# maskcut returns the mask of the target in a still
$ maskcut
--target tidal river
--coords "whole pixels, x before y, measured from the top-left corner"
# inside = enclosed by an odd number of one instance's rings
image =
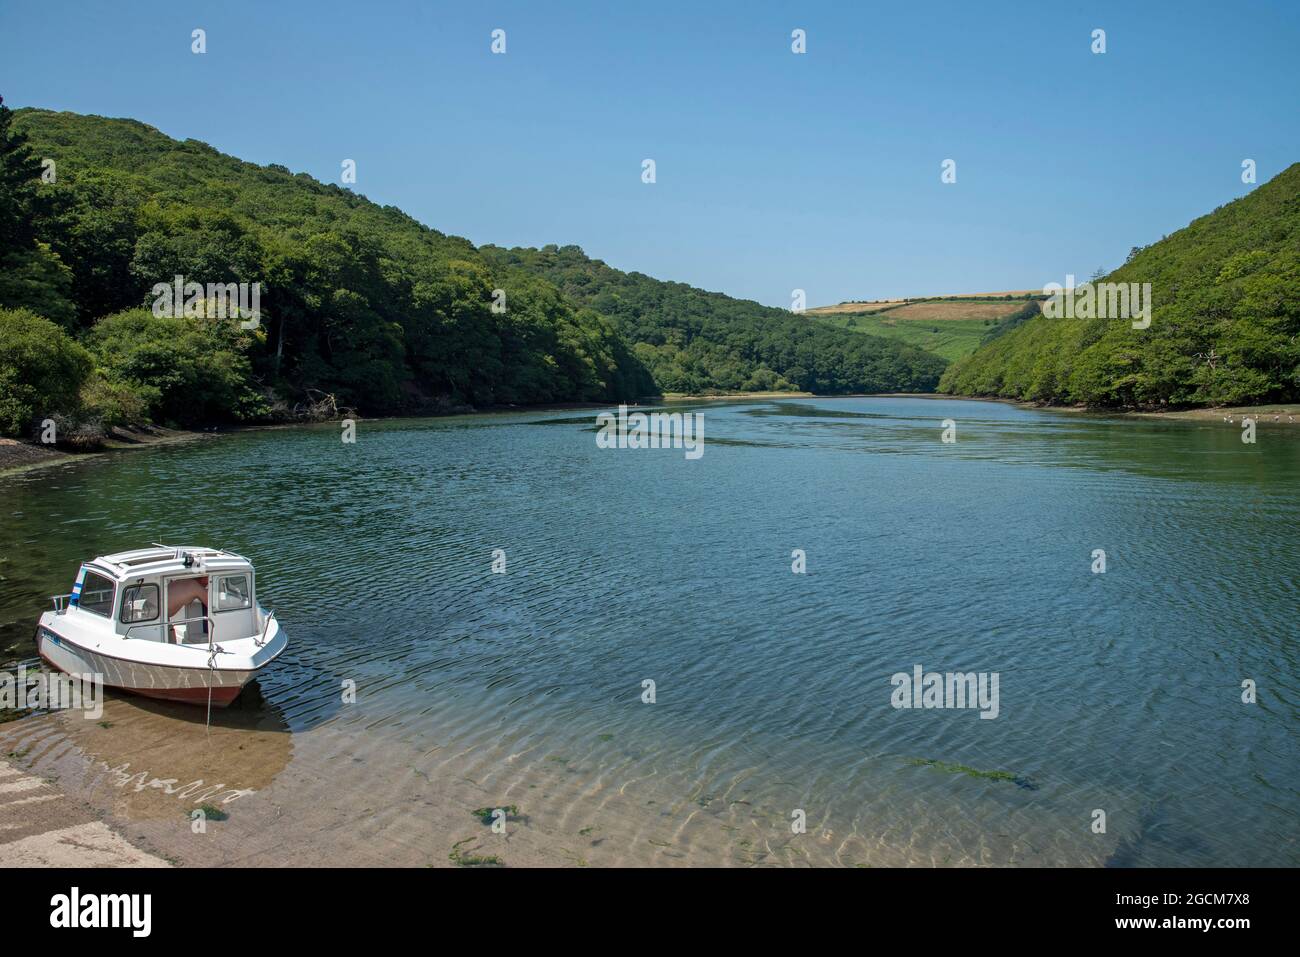
[[[129,836],[182,863],[1033,865],[1294,866],[1300,862],[1297,637],[1300,603],[1300,429],[1262,423],[1252,445],[1229,423],[1103,418],[965,401],[868,398],[752,400],[673,405],[704,416],[704,454],[691,460],[679,449],[598,448],[594,409],[359,423],[354,444],[341,442],[339,425],[250,432],[86,460],[0,478],[0,655],[9,670],[34,658],[34,622],[52,594],[68,592],[80,559],[155,543],[222,545],[255,561],[262,603],[276,610],[291,639],[287,654],[205,729],[203,710],[110,695],[102,719],[38,713],[0,724],[0,753],[98,808]],[[985,700],[925,708],[912,676],[981,674]],[[187,814],[201,797],[230,815],[197,834]],[[504,835],[472,813],[507,808]]]

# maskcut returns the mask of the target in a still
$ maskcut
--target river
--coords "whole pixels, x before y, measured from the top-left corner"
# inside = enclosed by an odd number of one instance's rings
[[[261,602],[276,611],[291,640],[287,654],[205,729],[203,711],[112,695],[102,721],[41,713],[0,725],[0,748],[98,807],[129,834],[183,863],[466,863],[475,854],[510,864],[691,864],[1296,866],[1298,759],[1297,608],[1300,604],[1300,430],[1263,423],[1251,445],[1235,424],[1057,414],[996,403],[920,398],[790,399],[674,404],[704,416],[704,451],[598,448],[594,411],[530,412],[358,423],[355,443],[342,443],[339,425],[246,432],[62,464],[0,478],[0,657],[14,665],[34,658],[33,628],[50,595],[69,591],[79,560],[154,543],[222,545],[255,561]],[[922,671],[997,676],[996,717],[975,708],[899,708],[892,676]],[[169,794],[195,780],[229,789],[228,818],[195,835],[186,812],[201,789]],[[505,834],[495,834],[470,812],[511,805]]]

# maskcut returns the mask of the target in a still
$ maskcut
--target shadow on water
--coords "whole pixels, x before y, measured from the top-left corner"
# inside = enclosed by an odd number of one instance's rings
[[[141,711],[182,724],[238,729],[251,729],[288,733],[290,729],[281,709],[264,696],[258,679],[253,679],[244,688],[239,697],[224,708],[215,706],[209,711],[203,703],[191,704],[156,699],[110,688],[105,689],[105,697],[125,701]]]
[[[244,707],[215,711],[212,725],[204,724],[205,710],[113,692],[105,694],[100,716],[79,711],[43,712],[0,726],[0,750],[22,761],[30,771],[49,778],[72,795],[112,809],[115,814],[134,820],[177,818],[197,803],[225,804],[268,789],[289,765],[295,744],[280,710],[254,692]]]

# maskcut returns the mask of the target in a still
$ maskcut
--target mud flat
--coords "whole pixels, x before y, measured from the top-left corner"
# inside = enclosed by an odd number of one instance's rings
[[[72,455],[33,444],[23,443],[9,438],[0,438],[0,474],[41,466],[71,459]]]
[[[11,473],[52,465],[100,457],[108,453],[191,441],[205,437],[203,433],[149,426],[131,429],[117,428],[106,436],[101,449],[90,451],[66,452],[57,448],[0,437],[0,476]]]

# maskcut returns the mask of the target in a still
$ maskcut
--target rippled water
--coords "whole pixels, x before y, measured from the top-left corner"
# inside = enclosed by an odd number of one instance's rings
[[[1231,424],[1093,418],[964,401],[881,398],[760,400],[679,407],[705,413],[705,456],[689,462],[680,450],[599,450],[590,410],[360,423],[356,445],[341,444],[338,426],[249,432],[0,478],[0,648],[6,659],[31,658],[34,621],[52,593],[68,591],[79,559],[159,541],[225,545],[256,561],[263,602],[276,609],[292,640],[288,652],[209,733],[199,711],[113,696],[103,725],[62,713],[0,724],[0,749],[53,776],[141,839],[188,863],[447,863],[470,850],[508,863],[751,864],[1297,865],[1297,608],[1300,597],[1300,430],[1262,423],[1254,446]],[[999,717],[982,721],[975,710],[895,710],[890,675],[926,669],[999,673]],[[230,820],[191,835],[185,800],[149,780],[216,783],[250,792],[229,804]],[[514,804],[519,813],[503,837],[476,823],[472,808]],[[956,444],[939,441],[944,418],[957,421]],[[791,573],[792,549],[806,551],[807,574]],[[1241,702],[1244,678],[1258,682],[1258,703]],[[507,574],[490,573],[496,548],[506,551]],[[340,701],[343,680],[357,682],[356,703]],[[806,812],[807,834],[791,833],[795,809]],[[1091,573],[1096,548],[1107,552],[1106,574]],[[642,680],[655,681],[656,703],[642,703]],[[1106,811],[1106,833],[1092,833],[1095,809]],[[1008,771],[1013,780],[961,771]]]

